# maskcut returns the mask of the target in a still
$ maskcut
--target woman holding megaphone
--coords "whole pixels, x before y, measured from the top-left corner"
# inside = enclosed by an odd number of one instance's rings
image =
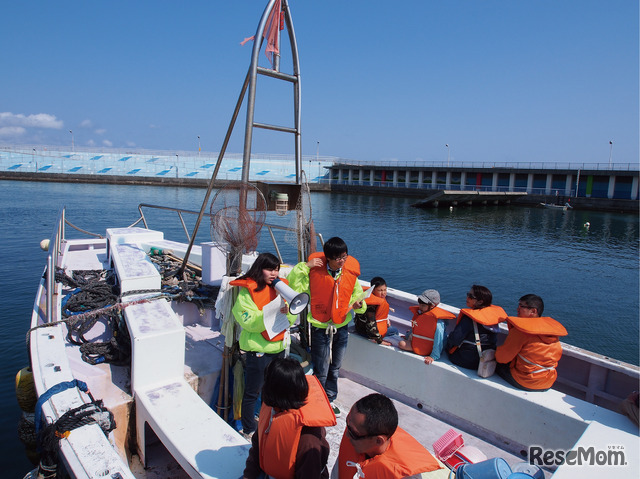
[[[287,281],[279,278],[280,260],[271,253],[261,253],[246,273],[229,283],[240,288],[232,310],[235,320],[242,328],[239,341],[240,349],[246,352],[245,385],[241,411],[242,433],[247,439],[255,432],[257,425],[254,416],[258,397],[264,381],[264,371],[273,358],[285,356],[285,350],[289,342],[289,327],[297,320],[295,315],[286,315],[287,310],[283,303],[279,292],[275,287],[275,283]],[[282,285],[277,289],[282,290]]]

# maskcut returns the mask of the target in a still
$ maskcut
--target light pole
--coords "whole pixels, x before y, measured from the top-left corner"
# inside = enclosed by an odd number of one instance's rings
[[[179,163],[179,156],[180,155],[176,154],[176,178],[180,177],[179,176],[178,161]]]
[[[38,166],[37,157],[36,153],[37,153],[35,148],[33,148],[34,155],[35,169],[36,173],[38,170]]]
[[[609,163],[609,167],[611,170],[612,162],[612,149],[613,143],[611,139],[609,143],[610,145],[610,150]]]
[[[75,152],[74,139],[73,133],[72,130],[69,130],[69,132],[71,135],[71,140],[72,152]]]
[[[200,157],[200,153],[201,149],[200,144],[200,136],[197,136],[198,142],[198,157]]]
[[[450,149],[449,144],[446,144],[447,152],[447,167],[451,166],[450,165]]]

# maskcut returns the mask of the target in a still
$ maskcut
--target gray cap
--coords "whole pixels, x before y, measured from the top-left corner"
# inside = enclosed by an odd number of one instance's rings
[[[438,291],[433,289],[426,290],[417,298],[427,304],[437,305],[440,301],[440,296]]]

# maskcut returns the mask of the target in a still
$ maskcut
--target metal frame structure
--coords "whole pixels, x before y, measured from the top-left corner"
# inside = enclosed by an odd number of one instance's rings
[[[300,74],[298,50],[288,0],[269,0],[260,20],[255,34],[250,67],[245,78],[238,100],[211,178],[181,267],[178,274],[184,271],[201,221],[210,198],[212,190],[245,96],[248,91],[243,157],[242,176],[241,183],[245,184],[249,183],[249,174],[253,132],[253,128],[259,128],[276,131],[292,133],[295,137],[295,159],[296,185],[301,183],[301,124],[300,109],[301,95]],[[294,127],[286,127],[254,122],[256,91],[258,74],[292,83],[294,90]],[[277,1],[281,1],[281,6],[284,17],[284,21],[287,28],[293,63],[293,74],[287,74],[279,71],[279,55],[274,54],[274,61],[273,70],[258,66],[259,54],[261,50],[267,21],[272,10]]]

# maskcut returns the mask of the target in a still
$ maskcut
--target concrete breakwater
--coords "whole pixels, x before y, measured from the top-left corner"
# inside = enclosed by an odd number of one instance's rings
[[[73,174],[55,173],[7,171],[0,171],[0,180],[75,183],[163,186],[170,187],[207,188],[209,180],[205,178],[165,177],[136,177],[116,175]],[[339,183],[328,180],[308,184],[311,191],[326,192],[333,192],[415,198],[417,203],[441,191],[437,189],[423,188],[419,189],[385,186],[386,187]],[[574,209],[583,210],[608,211],[630,213],[639,213],[640,201],[634,200],[599,198],[570,197],[570,203]],[[537,194],[526,194],[501,203],[525,206],[537,206],[541,203],[549,203],[554,204],[559,200],[566,201],[565,197],[559,198],[555,195]],[[229,184],[232,180],[217,179],[213,186],[220,187]],[[497,202],[492,200],[484,201],[480,199],[475,202],[470,205],[491,205]],[[462,203],[456,206],[465,207],[468,203]]]

